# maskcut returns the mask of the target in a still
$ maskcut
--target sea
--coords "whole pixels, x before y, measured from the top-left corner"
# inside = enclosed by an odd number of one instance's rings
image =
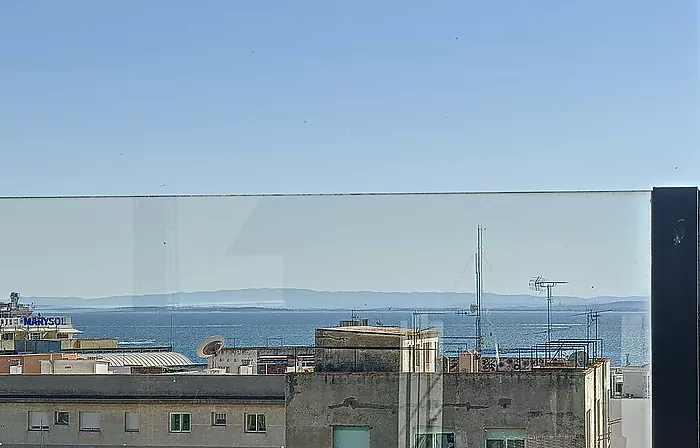
[[[313,345],[316,328],[337,326],[339,321],[352,318],[350,311],[232,310],[194,310],[150,309],[146,311],[132,310],[96,310],[72,312],[74,326],[83,332],[79,337],[92,338],[118,338],[121,346],[161,346],[172,345],[174,351],[182,353],[195,363],[204,363],[203,359],[197,357],[196,350],[200,343],[210,336],[220,335],[225,338],[225,346],[254,346]],[[612,359],[612,365],[642,365],[650,362],[650,316],[648,312],[606,312],[599,315],[596,323],[589,325],[587,316],[569,312],[552,312],[552,339],[575,339],[596,338],[602,340],[601,349],[604,356]],[[547,341],[547,311],[489,311],[482,314],[482,330],[487,348],[503,350],[531,347]],[[436,328],[445,337],[441,343],[442,352],[453,353],[474,346],[475,320],[474,315],[465,315],[447,311],[437,314],[415,314],[401,311],[389,312],[359,313],[359,318],[368,318],[370,324],[397,325],[409,328]]]

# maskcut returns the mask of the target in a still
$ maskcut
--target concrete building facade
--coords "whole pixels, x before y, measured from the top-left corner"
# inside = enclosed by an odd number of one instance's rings
[[[258,373],[258,350],[253,348],[246,348],[224,347],[213,356],[208,359],[208,368],[213,369],[224,369],[224,372],[228,374],[253,375]]]
[[[604,373],[609,367],[608,361],[602,361],[587,369],[544,369],[526,372],[422,374],[398,373],[336,373],[288,374],[286,380],[286,448],[306,448],[310,446],[368,448],[462,447],[467,448],[608,448],[608,417],[602,406],[604,395],[609,393],[609,377]]]
[[[280,376],[156,375],[111,375],[108,380],[97,375],[25,376],[3,376],[0,391],[0,441],[3,448],[52,447],[70,447],[79,446],[102,447],[142,446],[157,447],[181,447],[278,448],[284,445],[285,430],[284,411],[284,377]]]
[[[316,329],[315,339],[316,351],[314,371],[321,372],[435,372],[443,368],[438,364],[439,344],[439,332],[435,330],[414,331],[409,329],[385,326],[369,326],[357,325]]]

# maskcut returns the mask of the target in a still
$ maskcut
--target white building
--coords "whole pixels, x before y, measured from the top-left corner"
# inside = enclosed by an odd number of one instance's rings
[[[615,367],[611,369],[612,379],[612,389],[613,397],[620,398],[649,398],[650,377],[649,364],[642,366],[633,366]]]
[[[229,348],[225,347],[218,351],[215,356],[208,357],[208,369],[223,369],[228,374],[249,375],[253,375],[257,374],[258,356],[258,350],[249,348]]]
[[[109,367],[108,361],[77,359],[55,359],[41,361],[41,374],[63,375],[78,374],[110,374]]]

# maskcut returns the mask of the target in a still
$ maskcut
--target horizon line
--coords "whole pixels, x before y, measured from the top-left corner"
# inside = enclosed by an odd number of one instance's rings
[[[209,193],[189,194],[185,193],[163,194],[110,195],[106,194],[82,195],[40,195],[18,196],[0,196],[0,200],[53,199],[109,199],[148,198],[217,198],[278,197],[323,197],[346,196],[403,196],[464,195],[536,195],[599,194],[626,194],[651,193],[653,189],[622,189],[600,190],[529,190],[479,191],[427,191],[363,192],[342,192],[290,193]]]
[[[101,296],[95,297],[69,296],[60,296],[56,297],[46,296],[27,296],[22,298],[33,299],[66,299],[95,300],[117,298],[154,296],[162,296],[184,294],[198,294],[270,290],[273,291],[305,291],[317,293],[337,293],[341,294],[346,293],[397,294],[435,294],[458,295],[475,295],[477,292],[464,291],[460,292],[454,291],[384,291],[362,290],[318,290],[307,288],[261,287],[263,288],[250,288],[228,289],[185,291],[154,293],[130,294]],[[592,300],[598,298],[638,298],[649,299],[651,296],[629,295],[601,295],[590,297],[583,297],[572,295],[553,296],[554,301],[557,297],[564,298],[574,298],[584,300]],[[484,292],[484,294],[494,295],[506,297],[515,296],[542,297],[536,294],[520,293],[506,293]]]

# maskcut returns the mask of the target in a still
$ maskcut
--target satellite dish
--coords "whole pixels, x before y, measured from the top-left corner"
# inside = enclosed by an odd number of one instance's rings
[[[220,350],[224,347],[224,337],[220,335],[216,336],[212,336],[201,343],[197,349],[197,353],[198,357],[203,358],[207,358],[216,356]]]

